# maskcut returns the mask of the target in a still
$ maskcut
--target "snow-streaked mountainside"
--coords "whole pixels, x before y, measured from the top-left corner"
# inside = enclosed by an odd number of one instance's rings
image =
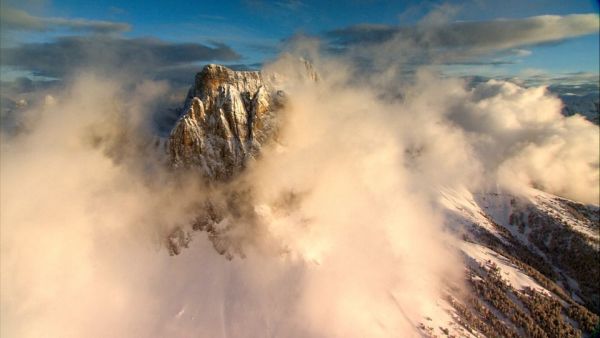
[[[472,293],[463,300],[449,292],[449,298],[454,309],[457,321],[468,325],[452,325],[460,331],[464,329],[477,331],[485,336],[532,337],[569,337],[581,334],[590,334],[598,324],[599,300],[598,284],[599,268],[599,241],[598,207],[585,205],[532,189],[527,197],[519,197],[505,193],[488,193],[472,194],[466,191],[456,192],[444,192],[441,196],[451,215],[449,227],[460,229],[463,241],[460,248],[464,255],[467,281]]]
[[[449,283],[438,303],[438,308],[424,315],[421,321],[412,323],[425,337],[575,337],[598,335],[600,307],[600,246],[599,209],[597,205],[586,205],[531,188],[519,195],[501,189],[472,192],[466,189],[439,189],[439,204],[444,211],[445,228],[460,240],[453,245],[463,264],[463,284]],[[293,214],[301,193],[290,191],[268,208],[254,203],[252,188],[239,176],[252,161],[260,160],[262,148],[268,146],[286,148],[276,140],[286,102],[285,83],[276,73],[237,72],[222,66],[208,65],[198,74],[184,105],[184,113],[171,132],[168,149],[172,166],[189,171],[222,188],[198,205],[197,218],[189,225],[176,228],[167,239],[171,254],[179,254],[195,236],[203,236],[206,231],[216,250],[230,259],[244,258],[251,232],[260,232],[271,214]],[[304,63],[307,78],[317,81],[317,76],[309,63]],[[284,255],[290,248],[278,247],[273,250]]]

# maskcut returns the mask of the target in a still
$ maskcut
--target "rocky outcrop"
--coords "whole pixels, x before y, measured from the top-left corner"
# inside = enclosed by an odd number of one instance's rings
[[[260,220],[255,215],[252,196],[252,187],[238,182],[230,184],[231,179],[243,170],[249,162],[259,157],[264,146],[271,142],[277,142],[284,108],[288,105],[283,88],[290,79],[275,72],[249,71],[235,71],[223,66],[211,64],[206,66],[196,75],[194,84],[189,91],[183,107],[183,113],[170,133],[167,149],[172,167],[188,169],[203,176],[208,183],[224,183],[212,192],[208,192],[205,201],[199,201],[196,218],[189,227],[179,227],[171,231],[167,239],[167,246],[171,254],[177,255],[191,240],[190,231],[205,231],[216,250],[230,259],[234,256],[244,256],[243,247],[250,236],[245,234],[260,228]],[[292,75],[302,80],[317,81],[318,77],[311,64],[304,60],[291,60],[296,72]]]
[[[168,149],[172,165],[176,167],[197,167],[207,179],[225,181],[243,169],[248,161],[257,157],[262,146],[275,138],[279,126],[278,113],[285,104],[285,94],[281,89],[275,88],[279,78],[277,74],[266,75],[258,71],[234,71],[226,67],[217,65],[208,65],[196,75],[195,82],[188,94],[184,107],[185,112],[181,117],[170,134]]]

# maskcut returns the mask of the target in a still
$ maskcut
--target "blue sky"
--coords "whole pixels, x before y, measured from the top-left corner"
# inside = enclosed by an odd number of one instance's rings
[[[598,14],[598,4],[597,0],[575,1],[491,1],[483,0],[461,1],[379,1],[375,0],[333,1],[286,0],[276,1],[249,0],[239,1],[172,1],[140,0],[122,1],[100,0],[94,1],[62,0],[46,1],[42,0],[18,1],[2,0],[3,9],[9,8],[21,10],[36,18],[60,18],[66,20],[108,21],[129,24],[130,30],[118,31],[118,35],[125,38],[154,38],[170,43],[224,44],[240,56],[235,60],[213,60],[225,64],[252,64],[261,62],[277,55],[281,42],[297,34],[302,34],[324,38],[328,32],[361,24],[382,25],[389,27],[412,27],[433,11],[440,8],[449,8],[446,20],[450,23],[468,21],[487,21],[501,19],[519,19],[542,15]],[[470,62],[479,59],[485,64],[470,67],[449,65],[444,66],[447,71],[464,75],[469,72],[482,73],[477,75],[505,76],[544,72],[550,74],[584,72],[599,73],[599,36],[597,31],[548,42],[526,44],[504,50],[495,49],[469,58]],[[70,26],[61,26],[54,29],[20,29],[10,30],[10,37],[3,36],[3,48],[17,46],[24,43],[48,43],[62,36],[83,35],[88,33],[75,30]],[[206,63],[200,59],[196,63]]]

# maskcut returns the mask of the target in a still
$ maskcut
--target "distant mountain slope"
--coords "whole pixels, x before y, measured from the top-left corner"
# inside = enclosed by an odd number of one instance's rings
[[[564,94],[559,96],[564,103],[563,114],[566,116],[570,116],[575,114],[579,114],[583,116],[587,119],[596,124],[600,124],[600,93],[596,92],[597,93],[588,93],[583,95],[571,94]]]

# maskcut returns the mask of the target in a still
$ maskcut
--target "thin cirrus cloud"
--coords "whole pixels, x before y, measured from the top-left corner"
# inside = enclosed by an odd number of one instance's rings
[[[235,61],[241,58],[239,54],[227,45],[217,42],[208,45],[197,43],[174,43],[152,38],[127,38],[103,35],[91,35],[87,36],[74,36],[60,37],[53,41],[41,43],[29,43],[10,48],[3,48],[1,52],[4,65],[31,72],[35,75],[56,78],[60,78],[82,68],[89,68],[104,71],[115,70],[133,72],[158,73],[176,67],[192,65],[196,62],[216,60],[225,61]]]
[[[99,71],[103,73],[112,72],[143,75],[153,78],[189,82],[189,75],[184,77],[183,73],[194,74],[198,67],[196,63],[210,61],[229,62],[241,60],[241,55],[229,46],[219,41],[212,41],[208,43],[184,43],[167,41],[152,37],[144,38],[128,38],[121,34],[131,29],[131,25],[126,23],[85,19],[34,16],[25,11],[4,5],[0,11],[2,29],[9,35],[14,32],[24,31],[33,32],[47,32],[57,30],[66,30],[75,34],[67,36],[63,35],[48,41],[13,44],[0,49],[3,67],[24,71],[37,76],[60,79],[82,69]]]
[[[131,25],[126,23],[98,20],[62,18],[58,17],[41,17],[32,15],[22,10],[9,7],[3,7],[0,16],[3,29],[14,31],[49,31],[59,29],[66,29],[78,32],[90,32],[99,34],[120,33],[131,30]]]
[[[430,50],[462,50],[463,52],[482,53],[547,43],[559,42],[566,39],[593,33],[599,31],[599,18],[597,14],[574,14],[565,16],[549,15],[536,16],[520,19],[503,19],[477,22],[431,23],[409,27],[363,24],[330,31],[325,34],[335,46],[342,48],[347,48],[352,46],[370,44],[391,44],[398,43],[406,47],[406,43]]]

